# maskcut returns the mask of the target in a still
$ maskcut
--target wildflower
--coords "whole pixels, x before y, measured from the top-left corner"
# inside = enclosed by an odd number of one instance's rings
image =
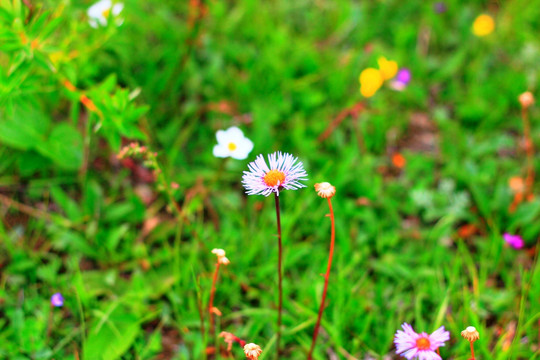
[[[406,163],[406,158],[399,152],[392,155],[392,163],[396,168],[401,169],[405,167]]]
[[[504,241],[509,245],[515,249],[519,249],[523,248],[524,244],[524,242],[521,236],[517,235],[512,235],[508,233],[504,233],[503,236]]]
[[[330,198],[334,196],[336,191],[335,187],[330,184],[331,183],[325,182],[321,182],[323,183],[318,183],[314,185],[315,189],[317,192],[318,196],[322,197],[323,198]]]
[[[222,249],[213,249],[212,252],[214,254],[217,256],[219,264],[226,265],[230,264],[230,263],[229,259],[224,255],[226,254],[224,250]]]
[[[446,12],[447,8],[445,3],[441,1],[438,2],[434,4],[434,9],[436,13],[440,14]]]
[[[335,242],[335,219],[331,199],[335,194],[336,190],[334,186],[327,182],[315,184],[315,189],[321,197],[327,199],[330,213],[329,214],[331,221],[331,231],[328,261],[323,291],[320,305],[317,319],[312,338],[312,342],[307,359],[311,360],[313,351],[315,346],[318,335],[326,300],[333,257]]]
[[[142,156],[147,155],[148,151],[147,147],[139,145],[138,143],[134,142],[133,142],[129,144],[121,148],[121,149],[117,155],[117,159],[123,159],[134,156],[134,157],[142,155]]]
[[[115,23],[116,25],[120,25],[123,23],[123,19],[117,17],[119,16],[124,7],[123,3],[117,3],[113,4],[111,0],[101,0],[94,4],[87,10],[87,14],[89,18],[89,25],[95,28],[99,26],[106,26],[108,20],[111,15],[116,18]]]
[[[529,91],[528,91],[519,95],[518,99],[522,107],[522,108],[526,109],[533,105],[535,100],[533,94]]]
[[[444,326],[442,326],[430,335],[424,332],[418,335],[413,329],[411,325],[404,323],[402,326],[403,330],[398,330],[394,338],[394,342],[396,346],[396,353],[408,359],[431,360],[443,360],[435,351],[440,347],[444,346],[444,342],[450,340],[450,335],[448,331],[445,331]]]
[[[474,326],[470,326],[461,332],[462,337],[463,337],[470,342],[473,342],[479,339],[479,333]]]
[[[470,342],[471,358],[470,360],[474,360],[475,359],[473,343],[477,340],[479,339],[479,334],[475,327],[470,326],[461,332],[462,337],[463,337]]]
[[[494,21],[492,17],[486,14],[481,14],[474,21],[472,30],[474,34],[475,35],[480,37],[485,36],[490,34],[494,31],[495,25]]]
[[[379,57],[378,60],[378,66],[384,80],[388,80],[394,77],[396,74],[398,70],[398,65],[396,61],[388,60],[384,57]]]
[[[524,192],[526,188],[524,180],[520,177],[516,176],[509,178],[509,186],[513,193],[522,193]]]
[[[244,171],[242,183],[246,190],[248,195],[261,195],[268,196],[273,193],[279,196],[279,191],[284,189],[289,190],[295,190],[306,186],[299,182],[307,180],[307,174],[304,169],[302,162],[299,162],[297,158],[287,153],[276,152],[268,155],[269,167],[265,161],[263,156],[259,155],[256,160],[248,165],[250,171]]]
[[[214,307],[214,300],[220,265],[227,265],[231,262],[226,258],[226,252],[222,249],[214,248],[211,252],[217,256],[217,260],[214,273],[211,287],[209,301],[208,305],[208,309],[210,317],[210,333],[213,339],[215,337],[214,315],[222,316],[218,308]]]
[[[302,164],[296,157],[286,153],[277,152],[268,155],[269,167],[261,154],[256,159],[248,165],[250,171],[244,171],[242,183],[245,188],[248,195],[261,195],[268,196],[273,193],[275,194],[275,201],[278,247],[278,259],[277,263],[278,277],[278,294],[276,344],[276,350],[279,358],[280,348],[283,300],[282,279],[283,248],[282,243],[281,220],[279,198],[279,191],[284,189],[295,190],[306,186],[299,181],[307,181],[307,174]]]
[[[395,79],[392,81],[391,86],[394,90],[400,91],[404,89],[407,86],[411,79],[411,73],[409,69],[407,68],[403,68],[398,71],[398,72]]]
[[[244,346],[244,352],[247,358],[247,359],[254,360],[258,360],[259,357],[262,352],[262,349],[257,345],[253,343],[249,343]]]
[[[222,331],[219,335],[219,337],[223,337],[225,343],[227,343],[227,351],[231,351],[233,343],[234,342],[235,342],[237,338],[234,334],[227,332]]]
[[[359,79],[360,85],[360,91],[363,97],[369,97],[373,96],[382,85],[384,80],[382,75],[380,71],[374,68],[367,68],[361,72]]]
[[[230,127],[229,129],[217,131],[216,136],[218,144],[214,146],[213,151],[214,156],[223,158],[227,157],[231,157],[239,160],[246,159],[253,148],[253,142],[244,136],[243,132],[238,127]]]
[[[64,304],[64,299],[61,293],[56,293],[52,295],[50,301],[51,301],[51,305],[55,307],[62,307]]]

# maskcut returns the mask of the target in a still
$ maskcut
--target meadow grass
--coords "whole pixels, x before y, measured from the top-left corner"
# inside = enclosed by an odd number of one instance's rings
[[[122,24],[93,28],[88,24],[89,1],[0,1],[0,359],[205,359],[209,345],[207,309],[215,263],[214,247],[226,250],[230,265],[221,268],[213,305],[223,314],[216,317],[216,334],[225,331],[262,347],[261,360],[276,357],[277,251],[274,200],[263,196],[247,196],[241,182],[248,163],[258,155],[282,151],[297,155],[308,173],[307,188],[280,193],[284,277],[283,282],[282,359],[306,359],[322,297],[329,243],[328,205],[316,195],[313,185],[327,180],[338,189],[331,202],[335,213],[336,243],[324,314],[313,358],[373,359],[396,358],[393,338],[403,322],[413,323],[416,330],[431,333],[443,324],[452,337],[440,351],[443,359],[469,359],[469,343],[459,335],[469,325],[476,327],[481,337],[474,345],[477,359],[540,359],[540,266],[537,261],[540,229],[540,201],[537,196],[522,201],[510,212],[515,196],[508,182],[513,177],[526,178],[529,163],[539,173],[538,157],[528,157],[518,96],[529,89],[538,97],[540,46],[540,1],[521,0],[503,2],[445,0],[446,11],[438,13],[430,1],[211,1],[123,1]],[[381,55],[411,70],[412,80],[403,91],[394,91],[386,84],[367,100],[360,95],[358,78],[362,70],[376,66]],[[215,158],[216,131],[238,125],[255,146],[246,160]],[[479,38],[470,31],[475,18],[485,12],[495,19],[495,32]],[[539,144],[538,105],[528,109],[531,143]],[[135,140],[149,153],[118,159],[120,148]],[[504,232],[523,236],[525,247],[517,251],[504,243]],[[55,292],[64,295],[63,307],[52,307],[49,299]],[[226,344],[218,337],[215,358],[224,358]],[[233,345],[234,358],[244,357],[241,347]],[[398,167],[393,159],[397,153],[405,159]]]

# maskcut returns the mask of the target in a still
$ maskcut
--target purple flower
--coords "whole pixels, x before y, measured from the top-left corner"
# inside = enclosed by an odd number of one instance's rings
[[[51,305],[57,307],[62,307],[64,303],[64,299],[61,293],[56,293],[51,296]]]
[[[410,360],[412,359],[427,360],[443,360],[435,351],[440,347],[445,346],[444,342],[450,340],[450,333],[444,329],[444,326],[442,326],[430,335],[424,332],[418,335],[413,329],[411,325],[404,323],[402,326],[403,330],[398,330],[395,335],[394,340],[396,347],[396,353]]]
[[[391,87],[395,90],[401,91],[402,90],[406,87],[411,80],[412,76],[411,75],[411,71],[407,68],[403,68],[398,71],[398,72],[395,78],[391,83]]]
[[[434,4],[434,9],[436,13],[440,14],[446,12],[447,8],[444,2],[438,2]]]
[[[523,248],[524,244],[524,242],[521,236],[517,235],[512,235],[508,233],[504,233],[503,236],[504,241],[515,249],[519,249]]]
[[[291,190],[295,190],[306,186],[299,182],[307,180],[307,174],[303,166],[302,162],[297,162],[298,158],[286,153],[278,152],[268,155],[269,167],[261,154],[258,156],[255,161],[248,164],[249,171],[244,171],[242,183],[245,188],[248,195],[261,195],[268,196],[273,193],[279,195],[279,191],[284,189]]]

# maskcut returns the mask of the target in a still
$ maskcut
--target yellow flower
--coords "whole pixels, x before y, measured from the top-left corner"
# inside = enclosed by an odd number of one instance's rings
[[[494,31],[495,25],[494,21],[492,17],[486,14],[481,14],[474,21],[472,30],[475,36],[484,36],[488,35]]]
[[[378,63],[380,71],[384,80],[388,80],[394,77],[396,74],[398,70],[398,65],[396,61],[390,61],[388,60],[384,57],[379,57],[378,59]]]
[[[383,77],[380,71],[374,68],[367,68],[361,72],[359,79],[360,85],[360,90],[361,94],[365,97],[370,97],[374,95],[378,89],[382,86],[383,82]]]

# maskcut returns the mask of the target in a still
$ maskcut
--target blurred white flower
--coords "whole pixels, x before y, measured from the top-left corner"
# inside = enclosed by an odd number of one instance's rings
[[[238,127],[230,127],[229,129],[217,131],[216,136],[218,144],[214,146],[213,151],[214,156],[223,158],[230,157],[241,160],[246,159],[253,148],[253,142],[244,136],[243,132]]]
[[[92,27],[96,28],[99,26],[106,26],[109,18],[110,17],[114,18],[116,25],[120,25],[123,23],[123,19],[117,17],[119,16],[124,7],[123,3],[114,3],[110,0],[101,0],[93,5],[87,10],[87,14],[89,18],[89,23]]]

